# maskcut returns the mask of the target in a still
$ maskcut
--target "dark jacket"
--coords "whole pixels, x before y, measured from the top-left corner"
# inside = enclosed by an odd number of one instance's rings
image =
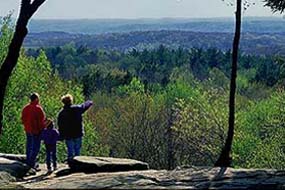
[[[64,107],[60,112],[58,116],[58,124],[60,136],[61,141],[62,140],[67,140],[75,138],[78,138],[83,136],[84,132],[82,121],[82,114],[91,107],[92,103],[92,101],[88,101],[80,105],[72,105],[64,106]]]
[[[46,145],[52,145],[56,144],[59,139],[59,132],[53,127],[50,127],[46,128],[42,131],[41,136],[41,140],[43,140]]]

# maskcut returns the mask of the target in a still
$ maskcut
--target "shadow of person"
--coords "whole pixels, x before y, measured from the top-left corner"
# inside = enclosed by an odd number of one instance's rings
[[[47,171],[47,172],[40,175],[35,176],[27,179],[23,181],[26,181],[26,184],[37,182],[47,180],[45,179],[49,179],[47,178],[54,172],[50,171]]]

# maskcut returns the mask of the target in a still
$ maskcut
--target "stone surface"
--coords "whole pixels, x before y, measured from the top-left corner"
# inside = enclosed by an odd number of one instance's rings
[[[190,168],[185,168],[177,169],[172,171],[160,170],[130,171],[126,172],[100,173],[87,174],[85,173],[74,173],[64,176],[57,177],[54,173],[47,175],[42,172],[38,174],[38,176],[26,178],[24,181],[14,183],[14,185],[19,185],[25,188],[39,189],[37,188],[46,189],[104,189],[102,188],[111,189],[260,189],[264,190],[268,189],[285,190],[285,171],[269,170],[241,169],[234,169],[230,168],[226,169],[221,168],[199,167],[192,167]]]
[[[19,189],[24,187],[20,185],[17,185],[16,183],[12,183],[16,181],[16,178],[11,176],[11,175],[6,172],[0,172],[0,189]]]
[[[0,158],[6,158],[6,159],[19,161],[25,163],[26,163],[26,155],[12,154],[8,154],[0,153]]]
[[[147,163],[141,162],[136,160],[128,159],[117,158],[103,157],[95,157],[80,156],[76,157],[68,163],[70,168],[73,172],[84,172],[88,173],[107,172],[127,171],[136,170],[145,170],[149,169],[149,167]]]
[[[21,178],[26,175],[30,168],[25,164],[21,162],[14,160],[10,160],[5,158],[1,158],[0,156],[0,172],[5,172],[9,174],[14,177],[19,178]]]
[[[12,177],[9,173],[2,171],[0,171],[0,187],[8,184],[11,182],[16,181],[15,177]]]

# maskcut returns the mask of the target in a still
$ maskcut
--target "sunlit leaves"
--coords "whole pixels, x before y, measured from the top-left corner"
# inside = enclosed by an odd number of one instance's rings
[[[240,113],[239,117],[240,121],[237,127],[236,141],[235,141],[233,149],[236,158],[235,165],[240,167],[269,168],[284,169],[284,165],[285,159],[284,160],[285,151],[284,147],[285,129],[285,103],[285,94],[283,90],[275,93],[270,97],[266,100],[261,101],[250,107],[250,109]]]
[[[0,22],[1,29],[0,34],[0,64],[2,64],[4,59],[7,54],[8,50],[8,45],[9,45],[12,38],[13,32],[12,26],[13,28],[11,17],[12,13],[9,14],[9,15],[1,19]]]
[[[62,107],[62,104],[60,98],[63,94],[69,93],[73,95],[75,99],[75,103],[82,103],[84,99],[82,87],[71,81],[65,81],[52,71],[51,65],[43,51],[35,58],[29,57],[26,56],[24,50],[22,50],[17,65],[10,78],[5,98],[4,107],[4,123],[3,134],[0,139],[0,152],[13,153],[25,153],[25,133],[20,118],[21,113],[23,106],[29,102],[29,95],[33,92],[38,92],[40,95],[40,100],[47,117],[53,119],[56,124],[57,115]],[[85,145],[82,151],[85,155],[96,155],[99,151],[102,155],[105,151],[103,146],[98,147],[99,137],[88,118],[85,121],[86,127],[85,129],[87,133],[86,135],[88,140],[84,140]],[[0,49],[6,49],[12,33],[11,26],[9,25],[3,25],[2,29],[3,33],[0,39]],[[60,143],[58,149],[59,154],[58,155],[60,161],[66,159],[65,151],[66,147],[63,143]],[[40,156],[42,161],[44,158],[44,149],[42,149]],[[0,54],[5,53],[3,50]]]

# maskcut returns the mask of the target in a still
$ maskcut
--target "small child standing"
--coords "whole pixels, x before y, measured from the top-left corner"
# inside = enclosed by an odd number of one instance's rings
[[[59,139],[59,133],[57,129],[55,129],[53,121],[51,119],[47,119],[45,122],[45,128],[42,132],[41,134],[41,138],[44,142],[46,150],[46,163],[48,171],[48,172],[52,172],[51,165],[51,159],[53,164],[53,169],[54,171],[57,170],[57,161],[56,148],[56,144]]]

